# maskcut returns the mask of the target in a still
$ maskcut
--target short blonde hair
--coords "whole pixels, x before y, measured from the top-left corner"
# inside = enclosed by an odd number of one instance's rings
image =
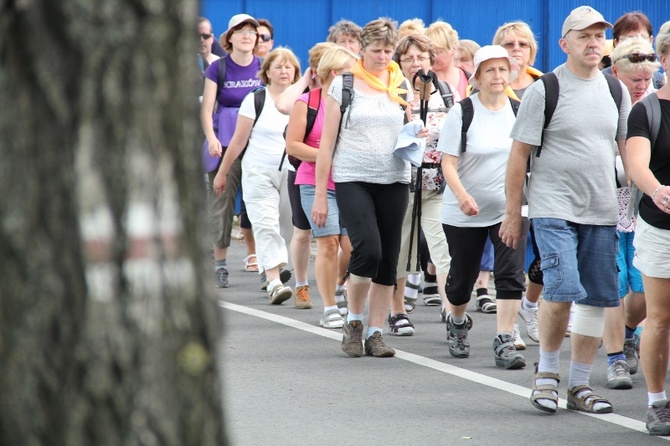
[[[613,66],[619,70],[625,72],[639,71],[654,72],[660,67],[660,62],[647,60],[637,63],[631,62],[626,56],[637,53],[644,54],[654,54],[653,47],[647,38],[640,36],[619,41],[618,45],[613,49],[611,57]]]
[[[529,65],[533,65],[537,54],[537,42],[533,33],[528,24],[522,21],[516,21],[503,24],[496,32],[493,39],[493,45],[500,45],[504,37],[511,35],[517,35],[529,41],[530,48]]]
[[[294,66],[295,70],[294,76],[292,83],[297,82],[301,76],[300,64],[297,57],[295,55],[290,49],[283,47],[278,47],[273,49],[264,60],[260,70],[259,76],[264,85],[269,85],[270,81],[267,74],[273,64],[278,60],[282,62],[287,62]]]
[[[432,41],[434,47],[449,51],[455,48],[458,43],[458,34],[449,23],[439,20],[430,25],[424,34]]]
[[[319,64],[321,58],[326,51],[332,48],[338,46],[334,43],[330,42],[321,42],[316,44],[308,51],[309,63],[309,67],[316,71]]]
[[[656,53],[660,56],[665,54],[670,46],[670,21],[666,21],[660,28],[655,40],[656,44]]]
[[[398,29],[399,37],[401,39],[409,35],[416,34],[424,34],[426,29],[425,24],[422,19],[418,18],[410,19],[403,21]]]
[[[360,36],[361,45],[362,49],[374,43],[380,42],[385,45],[395,47],[399,39],[396,27],[397,23],[388,18],[383,17],[372,21],[368,23],[364,26]]]
[[[354,64],[360,57],[348,49],[341,46],[335,45],[332,47],[327,49],[322,55],[318,64],[317,70],[317,74],[322,84],[326,82],[331,71],[339,71],[344,69],[353,62]]]

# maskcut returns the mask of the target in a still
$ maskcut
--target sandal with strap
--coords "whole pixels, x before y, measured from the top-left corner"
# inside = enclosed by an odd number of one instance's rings
[[[550,413],[556,413],[558,404],[558,383],[560,383],[560,378],[559,374],[548,372],[538,372],[538,366],[536,362],[535,367],[535,371],[533,379],[532,390],[530,400],[533,406],[538,409]],[[556,404],[556,408],[548,407],[541,404],[537,401],[542,399],[549,400]],[[556,385],[550,384],[545,384],[537,385],[537,379],[551,379],[556,381]]]
[[[256,254],[251,254],[249,255],[243,259],[244,265],[244,271],[249,272],[258,272],[258,265],[257,258]],[[251,260],[253,257],[254,261],[252,262]]]
[[[413,297],[404,296],[404,305],[405,311],[409,314],[411,314],[414,310],[416,306],[417,298],[415,297],[411,298]]]
[[[580,385],[568,390],[567,399],[567,409],[572,410],[581,411],[589,413],[600,414],[610,413],[614,410],[612,404],[606,399],[597,394],[587,385]],[[598,403],[602,403],[608,405],[596,410],[594,407]]]

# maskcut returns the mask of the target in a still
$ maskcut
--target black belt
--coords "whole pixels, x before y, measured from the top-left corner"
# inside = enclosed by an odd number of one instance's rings
[[[441,164],[437,163],[422,163],[421,167],[424,168],[440,168],[441,166]]]

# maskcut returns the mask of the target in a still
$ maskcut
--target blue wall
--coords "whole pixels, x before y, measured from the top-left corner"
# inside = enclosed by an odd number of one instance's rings
[[[231,15],[244,12],[258,18],[267,18],[275,28],[275,45],[289,46],[298,56],[304,69],[306,65],[308,49],[316,43],[325,40],[328,28],[343,17],[362,25],[383,15],[400,22],[410,18],[419,17],[428,25],[434,20],[441,19],[450,23],[458,32],[460,37],[474,40],[481,44],[490,43],[497,28],[505,22],[523,20],[531,26],[538,40],[539,48],[535,66],[544,72],[564,62],[565,56],[557,45],[563,21],[572,9],[583,4],[589,4],[603,14],[606,19],[612,23],[625,12],[640,10],[649,17],[655,30],[670,18],[670,0],[648,0],[644,1],[618,0],[517,0],[511,3],[498,0],[472,0],[468,1],[440,0],[389,0],[385,1],[373,0],[346,1],[334,0],[202,0],[201,13],[211,21],[217,36],[226,30]]]

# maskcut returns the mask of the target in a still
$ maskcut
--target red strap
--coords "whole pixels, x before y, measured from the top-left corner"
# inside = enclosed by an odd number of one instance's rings
[[[316,110],[319,108],[321,99],[321,88],[317,88],[319,89],[313,89],[309,91],[308,103],[308,107]]]

